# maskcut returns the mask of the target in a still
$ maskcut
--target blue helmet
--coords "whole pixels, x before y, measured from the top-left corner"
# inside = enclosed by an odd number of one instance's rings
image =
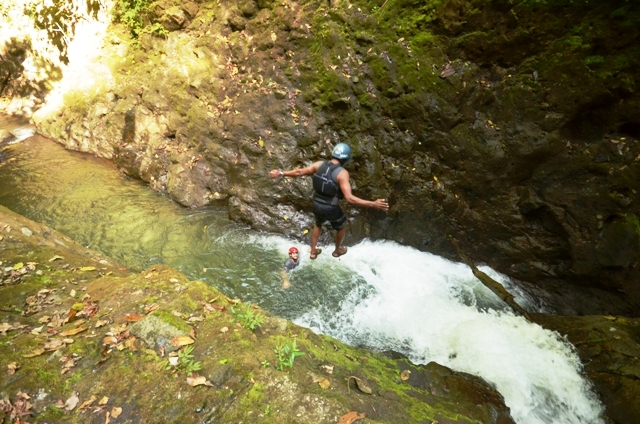
[[[332,157],[337,159],[341,161],[345,161],[350,159],[351,157],[351,150],[349,146],[347,144],[343,143],[338,143],[335,147],[332,152]]]

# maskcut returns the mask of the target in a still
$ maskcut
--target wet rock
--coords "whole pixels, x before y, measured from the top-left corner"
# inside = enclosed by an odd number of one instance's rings
[[[156,315],[151,314],[144,317],[144,318],[132,325],[129,329],[131,333],[145,342],[151,349],[163,348],[166,353],[174,351],[179,348],[170,343],[174,337],[183,336],[188,336],[187,332],[181,330],[157,317]]]

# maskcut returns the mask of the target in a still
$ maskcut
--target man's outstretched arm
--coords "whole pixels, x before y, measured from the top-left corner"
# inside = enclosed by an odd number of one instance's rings
[[[277,178],[282,176],[293,177],[297,177],[311,175],[315,174],[322,162],[318,161],[307,167],[291,170],[283,171],[278,169],[274,169],[269,172],[269,176],[272,178]]]
[[[374,201],[365,200],[358,197],[353,194],[351,188],[349,178],[349,174],[347,170],[342,170],[337,176],[336,178],[339,184],[345,199],[348,203],[360,206],[368,207],[386,211],[389,209],[389,206],[385,199],[378,199]]]

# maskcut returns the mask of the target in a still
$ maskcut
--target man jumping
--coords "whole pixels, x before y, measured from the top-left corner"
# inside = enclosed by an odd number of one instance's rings
[[[341,245],[346,233],[346,217],[338,204],[339,200],[343,198],[350,204],[378,209],[385,211],[390,207],[384,198],[373,201],[364,200],[352,194],[349,173],[343,166],[351,157],[351,149],[346,143],[338,143],[332,151],[332,159],[316,162],[309,166],[304,168],[286,171],[275,169],[270,171],[269,176],[272,178],[285,177],[296,177],[312,175],[314,191],[313,204],[313,212],[316,220],[312,235],[310,259],[314,259],[323,251],[316,246],[322,230],[321,226],[324,222],[329,221],[333,229],[337,230],[335,244],[335,249],[331,256],[339,257],[347,253],[347,248]]]

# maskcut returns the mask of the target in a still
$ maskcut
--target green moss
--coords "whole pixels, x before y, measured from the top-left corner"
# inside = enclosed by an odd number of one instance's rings
[[[170,325],[180,330],[188,333],[191,328],[184,320],[180,318],[175,316],[168,312],[159,310],[152,312],[152,314],[157,317],[161,320]]]

